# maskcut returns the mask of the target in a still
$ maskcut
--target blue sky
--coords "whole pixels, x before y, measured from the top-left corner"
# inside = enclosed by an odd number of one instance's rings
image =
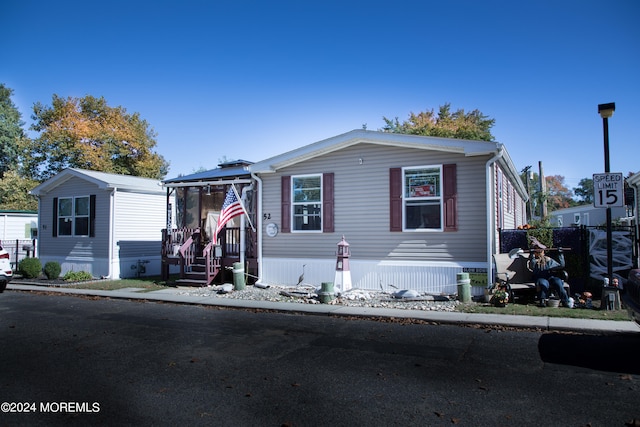
[[[156,151],[172,163],[167,178],[215,167],[222,158],[258,161],[354,129],[378,130],[385,124],[382,117],[406,119],[410,113],[433,109],[450,102],[453,109],[478,110],[496,120],[492,135],[506,146],[518,170],[542,162],[545,175],[563,175],[569,188],[577,186],[580,179],[604,172],[602,119],[597,115],[597,104],[616,102],[616,114],[609,120],[611,172],[640,172],[640,6],[637,0],[443,1],[414,0],[378,1],[321,0],[223,1],[67,1],[3,0],[0,4],[0,81],[14,90],[13,100],[29,125],[34,102],[50,105],[53,93],[63,97],[104,96],[108,103],[140,114],[158,134]]]

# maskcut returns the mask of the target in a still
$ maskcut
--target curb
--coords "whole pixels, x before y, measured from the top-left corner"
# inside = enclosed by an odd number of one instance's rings
[[[94,296],[109,298],[150,301],[244,309],[257,309],[282,312],[347,317],[380,318],[414,320],[444,324],[467,325],[500,326],[521,329],[539,329],[547,331],[604,333],[629,333],[640,334],[640,327],[633,321],[619,321],[592,319],[581,319],[541,316],[524,316],[504,314],[491,314],[433,311],[423,311],[386,308],[354,307],[323,304],[306,304],[252,300],[226,299],[211,297],[195,297],[159,291],[146,292],[142,293],[131,289],[107,291],[45,286],[36,284],[16,284],[8,283],[7,290],[42,292],[53,292],[63,294]]]

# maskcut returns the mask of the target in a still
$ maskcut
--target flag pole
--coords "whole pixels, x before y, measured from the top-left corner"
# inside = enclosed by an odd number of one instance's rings
[[[231,186],[236,196],[237,200],[238,200],[243,211],[252,229],[252,231],[256,232],[256,230],[252,223],[252,222],[248,213],[241,198],[236,189],[234,184],[232,182]]]

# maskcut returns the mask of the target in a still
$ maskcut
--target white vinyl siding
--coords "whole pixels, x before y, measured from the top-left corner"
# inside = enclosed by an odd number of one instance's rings
[[[166,198],[155,195],[120,191],[116,193],[115,199],[114,232],[114,249],[120,258],[131,257],[141,257],[160,256],[161,246],[161,230],[166,227]]]
[[[15,240],[25,240],[37,237],[37,229],[38,219],[37,214],[33,213],[19,212],[4,212],[0,211],[0,242],[8,243],[12,240],[15,245]]]

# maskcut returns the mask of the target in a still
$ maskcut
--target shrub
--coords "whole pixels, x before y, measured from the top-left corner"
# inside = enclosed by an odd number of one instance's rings
[[[87,272],[83,271],[73,272],[75,271],[69,271],[64,275],[63,279],[66,281],[81,281],[92,280],[93,278],[91,274]]]
[[[19,262],[18,270],[23,277],[28,278],[37,278],[42,271],[42,264],[38,258],[32,257],[34,258],[26,258]]]
[[[50,261],[45,264],[44,268],[44,272],[47,277],[49,280],[56,279],[60,276],[61,271],[61,267],[59,263],[54,261]]]

